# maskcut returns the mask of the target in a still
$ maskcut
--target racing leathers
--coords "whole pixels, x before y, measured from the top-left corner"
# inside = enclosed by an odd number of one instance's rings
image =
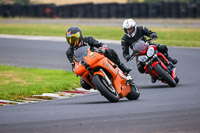
[[[153,32],[145,27],[143,26],[138,26],[137,29],[137,31],[134,37],[129,36],[128,34],[124,34],[124,36],[122,38],[121,42],[123,54],[123,58],[124,57],[126,61],[129,61],[131,57],[129,53],[129,49],[130,47],[133,51],[133,54],[136,54],[136,51],[134,51],[133,47],[139,40],[143,40],[145,43],[147,40],[145,36],[150,37],[152,39],[157,38],[157,34],[154,32]],[[169,57],[168,53],[168,49],[166,45],[158,44],[154,43],[150,43],[150,45],[154,45],[156,46],[158,51],[164,54],[166,58],[170,60],[172,63],[176,64],[177,62],[177,60],[175,59],[171,59],[173,58]],[[143,65],[140,61],[139,63],[137,58],[136,57],[136,62],[138,70],[140,73],[144,73],[145,72],[144,67],[144,63]]]
[[[128,68],[119,60],[118,55],[115,50],[109,48],[105,48],[108,50],[105,50],[104,55],[113,62],[125,73],[129,73],[131,70],[132,69]],[[82,43],[80,47],[85,46],[87,46],[99,48],[104,46],[104,44],[94,39],[93,37],[89,36],[87,37],[83,37],[82,41],[81,39],[81,43]],[[72,66],[72,70],[73,70],[75,65],[73,61],[73,57],[74,53],[75,50],[79,48],[75,48],[71,46],[70,46],[67,51],[66,54],[68,59]],[[80,82],[82,87],[86,89],[91,89],[87,86],[89,85],[82,79],[81,78],[81,82]]]

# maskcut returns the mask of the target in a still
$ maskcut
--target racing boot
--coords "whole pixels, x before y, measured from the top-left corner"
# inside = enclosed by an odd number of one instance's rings
[[[174,65],[178,63],[177,59],[174,59],[169,56],[168,55],[168,60],[172,62]]]
[[[151,82],[154,83],[158,80],[157,79],[155,76],[151,76]]]
[[[125,74],[129,74],[129,73],[132,69],[133,68],[128,68],[122,63],[120,63],[119,67]]]
[[[164,53],[164,56],[175,65],[176,64],[178,63],[177,59],[174,59],[169,56],[168,53]]]

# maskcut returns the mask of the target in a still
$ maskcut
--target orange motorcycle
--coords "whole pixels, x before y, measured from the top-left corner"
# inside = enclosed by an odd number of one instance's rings
[[[100,92],[105,98],[111,102],[118,102],[120,98],[124,98],[125,97],[130,100],[135,100],[139,98],[140,94],[140,93],[132,79],[130,75],[126,75],[118,68],[119,67],[107,58],[101,53],[100,49],[95,48],[91,48],[88,46],[84,46],[77,49],[74,53],[74,57],[75,67],[74,71],[76,75],[82,77],[85,82],[86,82],[92,87]]]

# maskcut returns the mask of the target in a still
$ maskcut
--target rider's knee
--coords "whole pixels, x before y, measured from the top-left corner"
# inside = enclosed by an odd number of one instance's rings
[[[87,90],[90,90],[92,87],[86,82],[85,82],[81,77],[80,82],[81,87]]]
[[[158,51],[160,51],[162,53],[167,53],[168,51],[168,49],[166,45],[160,44],[157,46]]]

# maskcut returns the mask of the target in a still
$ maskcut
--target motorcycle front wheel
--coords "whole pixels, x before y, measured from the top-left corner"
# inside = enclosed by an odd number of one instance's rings
[[[154,66],[154,70],[158,73],[159,77],[161,77],[162,80],[167,82],[169,86],[174,87],[176,86],[176,82],[171,76],[171,75],[166,72],[160,65],[161,64],[157,64]]]
[[[119,97],[118,93],[114,90],[113,90],[114,88],[113,86],[109,86],[106,81],[102,76],[98,75],[94,75],[92,79],[92,82],[96,88],[105,98],[111,102],[117,102],[119,101]],[[113,91],[111,91],[112,89]],[[109,88],[110,87],[112,88]]]

